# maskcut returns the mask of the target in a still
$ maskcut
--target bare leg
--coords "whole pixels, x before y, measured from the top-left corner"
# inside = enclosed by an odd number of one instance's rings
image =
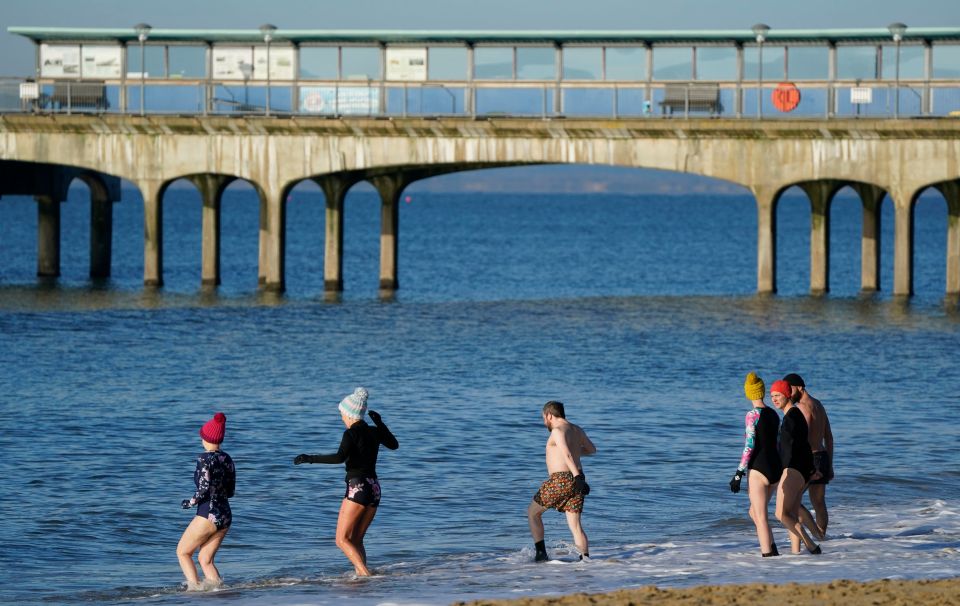
[[[810,538],[799,519],[799,508],[805,483],[802,475],[795,469],[789,468],[784,470],[778,490],[776,507],[777,517],[790,533],[792,553],[800,553],[800,542],[802,541],[809,551],[814,551],[817,547]]]
[[[378,511],[378,507],[366,507],[363,515],[360,520],[356,531],[355,542],[361,554],[364,564],[368,563],[364,544],[364,538],[367,531]]]
[[[186,578],[188,590],[195,590],[201,588],[196,568],[192,559],[195,551],[204,544],[217,532],[214,523],[195,515],[181,537],[176,551],[180,566]]]
[[[548,509],[532,500],[527,511],[528,517],[528,521],[532,537],[535,543],[544,540],[544,528],[542,520],[542,514]]]
[[[582,556],[589,556],[589,546],[587,536],[581,526],[581,513],[577,512],[567,511],[565,513],[568,525],[572,533],[575,544]],[[542,528],[542,519],[541,521],[541,530]]]
[[[826,484],[814,484],[809,487],[808,491],[811,503],[813,505],[816,515],[816,526],[821,534],[825,536],[829,521],[829,516],[825,497],[826,489]]]
[[[824,536],[817,524],[812,513],[801,503],[798,509],[799,513],[799,519],[808,532],[819,540],[823,540]]]
[[[768,512],[769,502],[776,485],[770,485],[766,477],[762,473],[751,469],[748,478],[748,487],[750,502],[749,516],[754,521],[762,555],[771,553],[775,542],[772,531],[769,525]]]
[[[200,549],[197,559],[203,571],[205,585],[216,587],[222,586],[222,579],[218,570],[214,563],[215,556],[219,548],[229,529],[228,527],[216,532]]]
[[[362,555],[355,542],[355,536],[357,528],[364,515],[366,507],[343,498],[339,514],[336,532],[336,544],[344,553],[353,565],[358,576],[370,576]]]

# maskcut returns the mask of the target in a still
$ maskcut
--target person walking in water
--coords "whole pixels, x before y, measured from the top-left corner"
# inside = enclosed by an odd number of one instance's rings
[[[221,586],[222,580],[214,561],[215,556],[232,523],[232,514],[228,499],[234,496],[236,479],[234,463],[229,455],[220,449],[225,436],[226,416],[221,411],[201,427],[200,434],[204,452],[198,456],[194,476],[196,491],[192,497],[181,502],[182,509],[198,508],[196,514],[184,532],[177,547],[177,555],[179,563],[186,578],[188,591],[202,589],[192,555],[199,549],[198,560],[205,576],[204,586],[211,588]]]
[[[791,389],[786,381],[778,380],[771,387],[771,398],[775,406],[784,413],[779,432],[779,452],[783,470],[777,494],[776,509],[777,517],[790,533],[791,547],[792,553],[800,553],[801,540],[811,554],[821,554],[821,548],[813,542],[800,520],[800,513],[802,496],[808,482],[815,472],[813,462],[812,452],[809,447],[807,423],[801,411],[793,403],[790,397]]]
[[[804,381],[798,374],[792,373],[783,378],[791,386],[791,399],[803,414],[808,425],[808,440],[812,451],[814,466],[818,475],[811,480],[808,489],[810,500],[815,512],[814,526],[813,530],[819,540],[825,538],[829,519],[825,496],[826,486],[833,478],[833,458],[834,444],[832,431],[827,413],[822,403],[807,392]]]
[[[590,456],[597,450],[582,428],[567,421],[563,403],[549,400],[542,409],[543,423],[550,432],[546,447],[546,464],[549,477],[541,486],[528,507],[528,520],[536,551],[535,560],[539,562],[549,560],[545,546],[542,514],[548,509],[553,508],[565,515],[581,560],[589,557],[588,537],[580,526],[585,497],[591,491],[585,480],[580,460],[581,456]]]
[[[346,464],[346,491],[340,507],[336,532],[336,543],[353,565],[358,576],[370,576],[364,544],[364,537],[376,514],[381,498],[381,489],[376,472],[376,464],[381,444],[394,451],[400,446],[378,413],[372,410],[367,413],[368,391],[361,386],[340,402],[339,409],[343,423],[346,427],[339,447],[336,453],[321,455],[300,454],[295,457],[294,464],[298,465],[303,463]],[[376,426],[371,427],[363,419],[366,413]]]
[[[752,404],[752,409],[745,414],[745,443],[738,468],[729,483],[732,493],[739,493],[741,486],[741,479],[748,473],[748,491],[750,502],[749,514],[755,525],[762,557],[780,556],[769,523],[768,512],[769,502],[782,474],[782,468],[777,446],[777,439],[779,427],[779,418],[776,412],[764,403],[765,387],[764,382],[755,373],[751,372],[746,377],[744,388],[745,395]]]

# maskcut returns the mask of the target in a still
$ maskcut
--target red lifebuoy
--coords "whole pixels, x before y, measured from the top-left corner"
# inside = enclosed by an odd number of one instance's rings
[[[782,112],[789,112],[793,110],[798,106],[801,97],[799,89],[792,83],[782,82],[774,90],[771,95],[772,102],[776,109]]]

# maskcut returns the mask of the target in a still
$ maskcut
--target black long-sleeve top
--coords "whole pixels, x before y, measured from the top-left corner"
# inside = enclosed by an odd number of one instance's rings
[[[362,477],[367,478],[376,478],[376,465],[380,444],[392,450],[396,450],[399,446],[398,441],[382,421],[373,428],[361,419],[344,431],[340,445],[336,453],[324,455],[307,455],[307,462],[333,464],[346,463],[346,479]]]
[[[784,416],[780,426],[778,448],[783,469],[794,468],[801,472],[805,478],[809,478],[815,471],[812,452],[808,439],[808,425],[805,418],[799,409],[794,405]]]

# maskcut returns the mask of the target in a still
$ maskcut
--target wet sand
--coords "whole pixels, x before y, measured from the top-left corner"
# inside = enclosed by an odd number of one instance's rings
[[[761,584],[705,586],[679,589],[660,589],[654,586],[599,594],[577,594],[507,600],[484,600],[456,603],[474,606],[582,606],[589,605],[634,606],[652,605],[665,606],[686,606],[703,605],[714,606],[772,604],[786,604],[798,606],[827,606],[837,604],[845,606],[901,606],[924,605],[935,606],[960,605],[960,578],[939,580],[912,580],[908,581],[888,580],[861,582],[842,580],[816,584]]]

